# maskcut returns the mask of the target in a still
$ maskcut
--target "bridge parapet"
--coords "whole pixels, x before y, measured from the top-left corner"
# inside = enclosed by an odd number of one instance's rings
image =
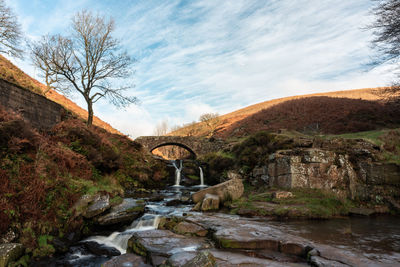
[[[199,137],[187,136],[142,136],[135,139],[135,141],[141,144],[146,149],[150,152],[159,147],[170,145],[174,145],[182,147],[186,149],[197,157],[212,152],[216,152],[223,149],[225,144],[224,141],[217,139],[211,139]]]

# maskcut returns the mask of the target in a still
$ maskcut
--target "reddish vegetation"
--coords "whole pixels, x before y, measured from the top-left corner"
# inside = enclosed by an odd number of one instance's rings
[[[364,131],[385,128],[400,127],[400,113],[397,105],[390,103],[383,103],[376,101],[370,101],[358,99],[327,97],[320,96],[318,97],[313,97],[290,100],[262,110],[231,125],[224,130],[219,132],[219,135],[223,137],[234,136],[241,136],[263,130],[270,130],[275,131],[280,129],[295,130],[302,132],[325,133],[335,134]]]
[[[144,154],[139,144],[123,136],[116,134],[112,134],[101,128],[95,126],[87,127],[80,119],[72,119],[64,121],[55,126],[48,134],[37,132],[18,115],[9,113],[0,107],[0,236],[11,227],[21,235],[20,241],[30,248],[37,247],[37,236],[45,234],[56,235],[67,232],[70,227],[83,227],[80,219],[74,217],[71,208],[78,197],[89,192],[93,194],[99,191],[107,191],[112,196],[119,193],[122,186],[126,188],[142,186],[163,186],[161,181],[166,175],[163,164]]]
[[[300,99],[319,96],[325,96],[339,98],[360,99],[372,101],[381,100],[385,97],[382,92],[389,88],[368,88],[364,89],[360,89],[340,91],[295,96],[287,97],[266,101],[249,106],[224,115],[219,117],[219,123],[217,127],[217,133],[226,132],[231,125],[248,117],[256,113],[287,101]],[[187,136],[185,135],[205,136],[209,134],[209,129],[202,123],[201,122],[185,127],[184,127],[170,133],[168,135]]]
[[[46,88],[46,86],[26,74],[4,57],[0,54],[0,78],[21,86],[39,94],[43,94]],[[69,99],[53,90],[50,90],[45,96],[49,99],[61,105],[67,109],[81,118],[87,120],[87,111],[80,107]],[[94,117],[93,124],[107,130],[112,133],[122,134],[107,123],[101,120],[97,117]]]

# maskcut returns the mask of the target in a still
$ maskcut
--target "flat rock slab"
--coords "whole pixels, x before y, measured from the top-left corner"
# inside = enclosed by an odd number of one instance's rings
[[[5,267],[12,261],[16,260],[21,257],[24,251],[22,244],[16,243],[8,243],[4,244],[0,244],[0,267]]]
[[[142,201],[137,201],[131,198],[125,198],[122,203],[118,205],[111,208],[108,214],[102,216],[96,219],[96,222],[101,225],[109,225],[127,222],[131,222],[142,214],[143,214],[145,207],[145,203]]]
[[[143,258],[137,255],[129,253],[119,256],[114,258],[106,262],[101,266],[104,267],[150,267],[152,266],[145,263]]]
[[[218,243],[221,248],[238,249],[267,249],[293,255],[301,256],[305,257],[308,251],[312,249],[314,246],[311,241],[289,234],[285,233],[276,227],[268,225],[264,223],[248,219],[244,219],[237,216],[229,216],[220,214],[208,215],[193,215],[186,219],[201,225],[206,229],[210,229],[214,232],[213,237]]]
[[[262,266],[281,267],[285,266],[300,267],[309,266],[305,263],[279,262],[271,260],[248,256],[242,253],[238,253],[230,251],[225,251],[213,249],[207,251],[214,256],[215,260],[218,267],[258,267]],[[198,255],[198,252],[183,252],[172,255],[168,260],[169,264],[174,267],[186,266],[185,264],[189,263],[193,259]]]
[[[174,254],[179,252],[190,251],[194,251],[202,249],[209,248],[210,246],[205,240],[204,238],[196,237],[189,237],[176,234],[168,230],[151,230],[147,231],[136,232],[129,240],[128,243],[128,247],[127,251],[136,253],[136,254],[151,258],[156,256],[163,257],[167,258]]]

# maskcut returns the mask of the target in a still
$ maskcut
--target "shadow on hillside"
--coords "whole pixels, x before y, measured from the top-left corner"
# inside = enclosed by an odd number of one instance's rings
[[[305,133],[312,134],[338,134],[373,130],[385,128],[395,128],[400,127],[400,107],[398,103],[392,102],[383,102],[344,98],[338,98],[321,96],[290,100],[276,105],[258,112],[244,119],[233,124],[224,131],[219,133],[220,137],[241,136],[253,133],[261,130],[276,131],[281,129],[294,130]]]

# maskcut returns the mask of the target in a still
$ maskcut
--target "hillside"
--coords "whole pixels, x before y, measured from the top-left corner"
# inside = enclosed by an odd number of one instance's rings
[[[28,89],[36,93],[43,95],[45,89],[45,85],[34,79],[25,73],[7,59],[4,56],[0,55],[0,78]],[[85,120],[87,119],[87,111],[80,107],[72,101],[66,97],[60,94],[53,90],[50,90],[45,96],[49,99],[61,105],[79,117]],[[107,130],[111,133],[122,134],[118,130],[114,129],[111,125],[94,116],[93,124]]]
[[[234,127],[241,127],[239,122],[246,119],[246,118],[264,110],[271,108],[275,106],[286,102],[295,103],[290,101],[314,97],[325,97],[341,99],[366,100],[367,102],[362,105],[364,107],[370,103],[375,106],[376,101],[383,99],[380,93],[384,88],[366,88],[364,89],[360,89],[339,91],[295,96],[287,97],[266,101],[249,106],[224,115],[220,116],[216,132],[216,135],[226,137],[231,131],[232,133]],[[206,136],[209,130],[204,123],[197,123],[197,124],[184,127],[170,133],[168,135],[185,135],[192,134],[198,136]],[[340,109],[340,113],[345,112],[343,111],[349,107],[346,105],[340,105],[336,108]],[[323,116],[325,110],[322,108],[313,112],[319,112],[318,116]],[[307,115],[311,117],[311,114]],[[287,128],[286,126],[282,128]],[[312,110],[308,111],[312,112]]]

